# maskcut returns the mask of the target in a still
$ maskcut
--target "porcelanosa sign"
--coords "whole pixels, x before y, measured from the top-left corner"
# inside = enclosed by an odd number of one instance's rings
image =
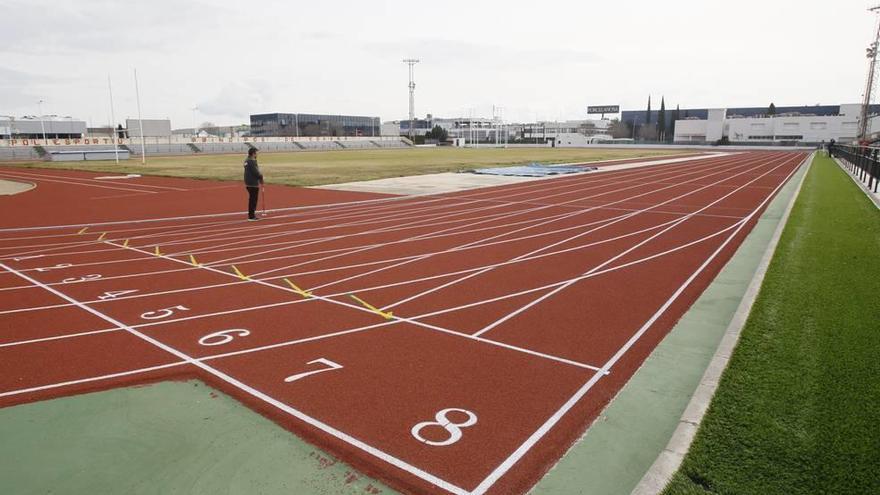
[[[603,106],[588,106],[588,114],[598,114],[615,113],[619,113],[619,106],[615,105],[607,105]]]

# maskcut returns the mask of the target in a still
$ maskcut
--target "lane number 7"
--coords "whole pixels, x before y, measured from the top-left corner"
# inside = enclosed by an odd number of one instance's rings
[[[288,376],[283,382],[289,383],[311,375],[324,372],[343,368],[343,366],[337,363],[324,358],[319,358],[306,363],[309,364],[321,364],[327,367],[319,369]]]

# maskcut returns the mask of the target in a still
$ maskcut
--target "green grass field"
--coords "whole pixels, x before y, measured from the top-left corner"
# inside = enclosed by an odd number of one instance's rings
[[[664,494],[857,494],[880,493],[880,212],[830,159],[817,156],[790,217],[740,341],[690,451]]]
[[[403,149],[276,153],[264,153],[259,156],[260,166],[269,182],[301,186],[308,186],[454,171],[502,165],[536,162],[547,163],[588,162],[594,161],[686,153],[681,150],[518,148],[498,149],[442,148],[409,148]],[[36,162],[14,164],[18,166],[84,170],[226,180],[241,180],[244,155],[196,155],[192,156],[148,157],[147,165],[141,165],[139,159],[133,158],[117,166],[114,162]]]

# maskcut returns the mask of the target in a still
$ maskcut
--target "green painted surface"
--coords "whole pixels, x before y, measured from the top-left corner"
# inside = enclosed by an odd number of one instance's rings
[[[348,494],[393,493],[386,487],[365,477],[230,398],[197,381],[160,383],[147,386],[119,389],[0,409],[0,493],[5,494]]]
[[[712,283],[649,357],[640,369],[599,417],[580,441],[533,489],[535,495],[563,494],[624,495],[632,491],[667,444],[751,281],[779,221],[805,170],[803,167],[773,200],[737,252]]]

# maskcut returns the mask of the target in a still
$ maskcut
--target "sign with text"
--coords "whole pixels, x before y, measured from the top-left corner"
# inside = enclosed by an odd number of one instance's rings
[[[602,106],[588,106],[588,114],[598,114],[615,113],[619,113],[620,109],[619,105],[606,105]]]

